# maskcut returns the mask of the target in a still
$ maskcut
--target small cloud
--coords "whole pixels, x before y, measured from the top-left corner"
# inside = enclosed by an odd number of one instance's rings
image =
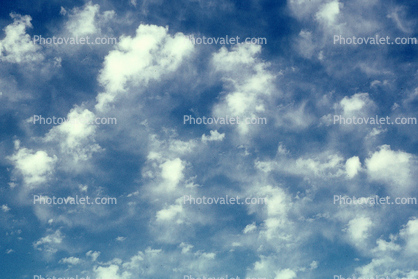
[[[11,210],[10,209],[7,205],[2,205],[2,207],[1,207],[3,211],[3,212],[7,212]]]
[[[76,265],[80,263],[82,261],[78,258],[74,257],[70,257],[68,258],[64,258],[59,261],[59,263],[66,264]]]
[[[127,237],[118,236],[116,239],[116,241],[118,241],[123,242],[126,238]]]
[[[243,233],[246,234],[255,230],[256,230],[257,226],[256,228],[256,225],[254,221],[253,223],[248,225],[244,228]]]
[[[64,16],[68,13],[67,12],[65,8],[61,6],[60,13],[59,14]]]
[[[225,138],[225,134],[224,133],[220,134],[217,130],[211,130],[210,132],[210,136],[206,136],[204,133],[202,136],[202,142],[213,141],[221,141]]]
[[[93,262],[96,261],[100,254],[100,252],[98,251],[94,251],[94,252],[91,250],[87,252],[86,255],[86,256],[91,257]]]
[[[6,254],[9,254],[15,252],[13,249],[8,249],[6,252]]]

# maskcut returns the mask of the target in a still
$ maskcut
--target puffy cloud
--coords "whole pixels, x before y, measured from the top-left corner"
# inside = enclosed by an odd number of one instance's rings
[[[100,146],[95,143],[95,134],[97,126],[92,124],[96,117],[94,113],[86,109],[76,106],[68,113],[66,122],[52,128],[45,137],[45,141],[49,142],[53,141],[58,142],[61,149],[61,152],[72,157],[76,162],[80,160],[82,161],[90,158],[92,154],[101,150]]]
[[[171,191],[175,189],[179,182],[183,179],[183,175],[184,165],[181,159],[177,158],[173,160],[168,160],[160,165],[161,171],[161,177],[165,180],[165,184],[167,191]]]
[[[74,36],[81,36],[83,37],[89,35],[100,33],[100,26],[110,19],[115,15],[114,11],[107,11],[102,14],[99,13],[100,7],[98,4],[94,4],[94,6],[91,1],[84,5],[81,9],[76,7],[70,11],[69,16],[69,21],[66,23],[66,27],[70,33]],[[61,7],[62,14],[66,15],[66,11]]]
[[[402,151],[392,151],[389,145],[381,145],[379,150],[373,153],[370,158],[366,159],[365,163],[368,175],[371,180],[382,182],[387,185],[390,192],[400,193],[409,190],[413,183],[412,173],[416,166],[413,159],[413,155]]]
[[[366,217],[359,217],[349,221],[347,229],[347,232],[350,240],[357,245],[362,245],[369,235],[368,232],[373,225],[373,223],[370,218]]]
[[[51,174],[53,172],[55,164],[57,160],[56,156],[50,157],[46,152],[41,150],[36,152],[32,150],[25,148],[19,148],[16,153],[8,158],[12,161],[16,168],[22,175],[25,183],[30,187],[46,182],[48,178]]]
[[[212,64],[215,71],[224,74],[225,87],[228,89],[222,97],[220,102],[214,105],[212,112],[216,117],[224,117],[227,115],[235,117],[240,117],[240,119],[262,117],[266,117],[266,113],[267,100],[272,93],[277,91],[273,83],[275,76],[267,69],[270,64],[262,62],[257,56],[261,51],[261,46],[249,44],[235,45],[230,51],[223,47],[216,53],[212,56]],[[252,126],[254,130],[257,125],[248,125],[242,121],[239,125],[235,125],[241,135],[246,135]]]
[[[276,275],[275,279],[293,279],[297,278],[297,275],[293,270],[289,269],[284,269],[277,272]]]
[[[26,32],[26,28],[32,28],[31,22],[32,18],[29,16],[22,16],[18,14],[12,13],[10,15],[13,19],[13,23],[7,26],[4,30],[6,35],[3,40],[0,40],[0,61],[8,62],[12,63],[33,62],[42,60],[44,58],[42,54],[38,53],[40,47],[32,42],[30,36]]]
[[[367,93],[357,93],[350,97],[344,97],[340,102],[340,104],[342,108],[345,115],[350,115],[354,113],[360,112],[363,109],[370,109],[373,104],[373,101],[369,99],[369,94]]]
[[[418,254],[418,219],[411,219],[413,220],[409,220],[405,227],[401,230],[399,235],[406,241],[406,253],[411,255],[412,254]]]
[[[201,138],[202,142],[213,141],[221,141],[225,138],[225,134],[223,132],[222,134],[220,133],[216,130],[211,130],[210,132],[210,136],[206,136],[204,133]]]
[[[320,9],[316,14],[316,19],[321,22],[329,26],[331,26],[335,23],[335,19],[340,12],[340,6],[342,6],[342,4],[338,2],[338,0],[334,1],[332,1],[322,5]]]
[[[182,205],[180,204],[174,204],[176,205],[172,205],[165,209],[163,209],[157,212],[156,216],[157,222],[165,222],[173,219],[177,214],[182,213],[183,209]],[[180,219],[179,222],[182,222]]]
[[[104,86],[106,92],[98,94],[96,109],[103,110],[107,104],[113,102],[116,97],[126,89],[126,85],[130,83],[141,88],[147,85],[150,80],[158,80],[164,75],[172,72],[176,70],[184,59],[190,54],[193,49],[192,43],[188,40],[184,34],[178,33],[173,36],[168,34],[168,29],[153,25],[140,25],[137,30],[135,37],[126,36],[122,37],[115,50],[111,51],[105,58],[104,66],[100,74],[99,79],[100,83]]]
[[[361,169],[361,163],[359,157],[355,156],[350,158],[346,161],[346,162],[345,166],[347,175],[349,178],[352,178],[358,174],[358,173]]]
[[[106,267],[101,266],[93,268],[97,278],[106,279],[127,279],[131,278],[130,274],[128,273],[124,273],[121,275],[119,271],[119,266],[114,264],[112,264]]]

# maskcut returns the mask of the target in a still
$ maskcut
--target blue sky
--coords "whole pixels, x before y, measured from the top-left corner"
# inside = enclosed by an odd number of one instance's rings
[[[407,1],[356,0],[220,1],[179,1],[149,0],[99,1],[25,1],[3,1],[0,10],[0,178],[0,277],[5,279],[62,277],[116,279],[213,277],[287,279],[303,278],[310,279],[362,277],[417,278],[418,233],[417,204],[343,204],[334,201],[336,197],[364,197],[417,198],[418,149],[417,114],[418,100],[416,43],[396,44],[396,39],[416,38],[418,3]],[[34,196],[115,198],[118,204],[40,204],[34,202]],[[189,204],[183,197],[222,197],[265,198],[265,204]],[[185,123],[184,116],[214,118],[264,119],[267,123],[228,125],[219,124],[197,125]],[[39,38],[116,38],[114,44],[41,44],[33,40]],[[193,44],[188,36],[196,38],[265,38],[266,44]],[[34,123],[34,116],[66,118],[74,120],[117,119],[114,124],[92,125],[84,122],[53,124]],[[391,38],[384,44],[335,44],[337,36],[345,38]],[[340,124],[336,119],[359,119],[369,122],[377,117],[392,120],[387,124]],[[404,125],[392,124],[396,119],[412,122]]]

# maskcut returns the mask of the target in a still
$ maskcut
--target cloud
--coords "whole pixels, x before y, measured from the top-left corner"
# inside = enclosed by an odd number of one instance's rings
[[[368,232],[371,228],[373,225],[373,223],[370,218],[366,217],[359,217],[349,221],[347,229],[347,231],[350,241],[352,241],[355,245],[362,246],[364,242],[365,241],[366,241],[369,235]]]
[[[358,174],[358,173],[361,169],[361,163],[359,157],[355,156],[353,156],[346,161],[346,165],[345,165],[347,176],[350,178],[352,178]]]
[[[21,148],[16,151],[16,153],[8,158],[12,161],[16,168],[22,175],[25,183],[30,187],[46,182],[48,178],[52,173],[54,169],[55,164],[57,160],[57,156],[50,157],[46,152],[41,150],[36,152],[30,149],[25,148]]]
[[[55,232],[48,235],[39,239],[39,240],[33,243],[33,247],[38,250],[40,251],[44,251],[49,254],[49,252],[53,254],[57,252],[59,247],[61,246],[64,236],[60,231],[61,230],[56,230]]]
[[[132,84],[140,88],[146,87],[149,82],[153,80],[159,80],[163,76],[176,70],[186,57],[190,55],[194,45],[182,33],[178,33],[173,36],[168,34],[168,29],[154,25],[145,25],[141,24],[136,31],[136,37],[126,36],[121,37],[116,49],[109,52],[109,54],[105,57],[104,66],[99,76],[99,81],[106,91],[97,95],[97,102],[96,109],[100,111],[105,109],[106,105],[114,101],[116,97],[125,91],[127,84]]]
[[[116,239],[116,241],[122,242],[127,239],[126,238],[126,237],[118,236]]]
[[[67,258],[63,258],[58,262],[64,264],[76,265],[81,263],[81,259],[80,259],[76,257],[71,257]]]
[[[240,119],[262,117],[267,117],[266,113],[266,109],[269,99],[273,92],[278,92],[273,83],[276,76],[268,70],[269,64],[264,62],[257,58],[261,50],[261,46],[250,44],[242,44],[233,46],[231,50],[223,47],[213,55],[211,63],[214,71],[223,75],[224,86],[227,90],[222,95],[219,102],[213,106],[212,113],[215,117],[223,117],[227,116],[240,117]],[[238,125],[234,125],[238,130],[239,134],[246,135],[251,130],[257,130],[257,125],[249,125],[242,122]]]
[[[119,271],[119,266],[113,264],[106,267],[99,266],[94,268],[94,271],[97,278],[106,279],[127,279],[131,278],[129,274],[128,273],[124,273],[122,276]]]
[[[216,130],[211,130],[210,132],[210,136],[206,136],[204,133],[201,138],[202,142],[213,141],[221,141],[225,138],[225,134],[223,132],[222,134],[220,133]]]
[[[98,251],[93,251],[91,250],[87,252],[86,255],[86,256],[91,257],[92,261],[95,262],[100,255],[102,253]]]
[[[340,101],[340,104],[343,110],[344,115],[351,115],[360,111],[363,109],[370,109],[373,105],[373,101],[369,99],[369,94],[367,93],[357,93],[350,97],[346,96]]]
[[[275,279],[293,279],[297,278],[297,275],[293,270],[289,269],[284,269],[277,272],[276,275]]]
[[[75,106],[68,114],[66,119],[69,120],[59,125],[53,127],[45,136],[44,140],[47,142],[57,142],[60,147],[60,151],[65,155],[72,158],[75,162],[88,160],[92,155],[92,154],[101,150],[100,146],[95,143],[95,136],[97,125],[92,124],[96,118],[95,114],[89,110],[78,106]]]
[[[378,151],[374,152],[370,157],[366,159],[365,163],[368,175],[371,180],[381,182],[386,184],[389,191],[393,193],[404,193],[409,190],[413,183],[413,178],[412,174],[414,169],[416,169],[416,165],[414,163],[414,155],[401,151],[392,151],[389,145],[381,145]]]
[[[327,26],[331,26],[335,23],[337,15],[340,13],[340,7],[343,5],[337,0],[336,1],[332,1],[322,5],[320,9],[316,14],[316,19],[321,22],[327,25]]]
[[[165,180],[164,184],[166,187],[166,191],[171,191],[175,189],[178,184],[183,178],[183,176],[184,164],[180,158],[177,158],[173,160],[168,160],[160,165],[161,171],[161,177]]]
[[[417,255],[418,253],[418,219],[411,219],[413,220],[409,220],[405,227],[401,230],[399,235],[406,241],[406,248],[405,252],[410,255]]]
[[[11,210],[10,209],[7,205],[7,204],[3,205],[2,204],[1,208],[3,212],[7,212]]]
[[[77,8],[72,9],[69,13],[69,19],[66,25],[67,30],[74,36],[84,37],[89,35],[96,34],[101,32],[100,26],[106,22],[114,17],[115,13],[114,11],[107,11],[102,14],[99,13],[100,7],[98,4],[94,4],[90,1],[81,8]],[[61,6],[61,14],[65,15],[66,11]]]
[[[276,171],[293,175],[314,177],[323,179],[342,176],[345,172],[344,168],[343,159],[341,155],[328,151],[318,154],[307,154],[296,159],[280,156],[280,152],[275,160],[267,161],[256,161],[255,164],[256,168],[264,172]]]
[[[172,205],[165,209],[163,209],[157,212],[156,217],[157,222],[165,222],[171,220],[178,214],[183,212],[183,208],[181,204],[175,204],[177,205]],[[178,222],[182,222],[180,219]]]
[[[39,53],[40,47],[32,42],[30,36],[26,32],[26,28],[32,28],[31,22],[32,18],[28,15],[24,16],[18,14],[12,13],[10,15],[13,20],[13,23],[7,26],[4,30],[6,35],[3,40],[0,40],[0,61],[14,63],[24,63],[40,61],[44,59],[43,55]]]

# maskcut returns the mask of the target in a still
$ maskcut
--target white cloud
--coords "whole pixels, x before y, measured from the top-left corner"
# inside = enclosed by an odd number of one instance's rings
[[[418,255],[418,219],[413,219],[408,221],[407,225],[401,230],[399,235],[406,241],[406,245],[405,252],[410,255],[415,254],[413,255]]]
[[[358,174],[358,173],[361,169],[361,163],[359,157],[355,156],[353,156],[347,160],[345,165],[347,176],[350,178],[352,178]]]
[[[343,157],[339,155],[328,152],[318,154],[309,154],[296,159],[279,156],[277,156],[276,160],[270,161],[256,161],[255,164],[256,168],[264,172],[276,171],[283,172],[295,175],[321,178],[342,176],[345,173],[343,161]]]
[[[55,253],[59,250],[57,248],[59,247],[62,242],[64,237],[60,230],[56,230],[55,232],[44,237],[33,243],[34,248],[38,250],[47,252],[48,253]]]
[[[212,113],[215,117],[224,117],[227,115],[234,117],[240,117],[240,119],[262,117],[266,117],[266,107],[268,104],[267,99],[271,96],[274,91],[277,95],[277,90],[274,85],[275,76],[268,70],[269,64],[262,61],[256,57],[261,51],[261,46],[249,44],[235,45],[230,51],[223,47],[213,55],[211,62],[215,71],[223,74],[224,86],[227,90],[218,103],[213,106]],[[234,125],[238,130],[241,135],[245,135],[252,129],[257,129],[256,125],[248,125],[241,121],[240,125]]]
[[[161,171],[161,177],[165,180],[164,184],[167,191],[171,191],[175,189],[178,184],[183,178],[183,171],[185,167],[184,164],[180,158],[177,158],[173,160],[168,160],[160,165]]]
[[[277,272],[276,271],[276,275],[275,279],[293,279],[297,278],[297,275],[293,270],[289,269],[284,269]]]
[[[225,134],[223,132],[222,134],[220,133],[216,130],[211,130],[210,132],[210,136],[206,136],[204,133],[201,138],[202,142],[213,141],[221,141],[225,138]]]
[[[184,59],[191,53],[193,46],[183,33],[178,33],[174,36],[168,35],[168,29],[153,25],[140,25],[137,30],[135,37],[126,36],[122,37],[115,50],[111,51],[105,58],[104,66],[100,74],[99,79],[100,83],[104,86],[106,92],[98,94],[96,109],[103,110],[107,104],[113,102],[116,97],[121,93],[125,91],[127,83],[142,88],[147,85],[150,80],[158,80],[164,75],[172,72],[176,70]]]
[[[394,192],[406,192],[413,184],[412,172],[416,167],[413,163],[413,155],[402,151],[392,151],[389,145],[381,145],[379,150],[372,154],[371,157],[366,159],[365,163],[368,175],[371,180],[382,182],[387,184],[389,191]]]
[[[194,246],[190,244],[184,243],[183,242],[178,246],[182,249],[181,253],[184,254],[188,253]]]
[[[62,153],[73,158],[76,163],[78,160],[84,161],[90,158],[92,154],[101,150],[100,146],[95,143],[95,136],[97,125],[90,125],[96,118],[95,114],[87,109],[84,109],[76,105],[67,115],[67,120],[70,120],[52,128],[45,136],[45,141],[49,142],[53,141],[58,142]]]
[[[361,246],[367,239],[369,235],[369,231],[373,225],[373,223],[369,217],[359,217],[353,219],[349,221],[347,229],[348,236],[351,241],[356,245],[357,245]]]
[[[258,228],[257,227],[255,223],[253,223],[248,225],[244,228],[243,233],[246,234],[250,232],[254,231]]]
[[[1,208],[3,212],[7,212],[11,210],[10,209],[7,205],[7,204],[3,205],[2,204]]]
[[[183,212],[183,208],[181,204],[174,204],[176,205],[172,205],[165,209],[163,209],[157,212],[156,215],[157,222],[165,222],[173,219],[178,214]],[[180,222],[182,221],[180,220],[179,220]]]
[[[35,152],[32,150],[25,148],[21,148],[13,155],[8,158],[12,161],[16,168],[23,176],[24,182],[29,186],[31,186],[46,182],[48,178],[54,170],[54,166],[57,160],[56,156],[50,157],[48,155],[45,151],[39,151]]]
[[[113,264],[106,267],[101,267],[103,266],[96,267],[95,266],[93,270],[95,273],[97,278],[104,279],[127,279],[131,278],[130,274],[128,273],[120,274],[119,269],[120,269],[118,265]]]
[[[356,112],[360,111],[364,108],[366,108],[370,107],[373,103],[373,101],[369,99],[369,94],[367,93],[357,93],[350,97],[346,96],[340,101],[340,104],[342,108],[345,115],[349,115]]]
[[[62,258],[59,262],[59,263],[66,264],[76,265],[80,263],[81,263],[81,259],[80,259],[76,257],[70,257],[68,258]]]
[[[86,255],[86,256],[91,257],[92,261],[95,262],[100,255],[102,253],[98,251],[93,251],[91,250],[87,252]]]
[[[320,10],[317,12],[316,16],[317,20],[324,23],[329,26],[331,26],[335,24],[335,20],[337,16],[340,12],[340,8],[342,4],[338,2],[338,0],[334,1],[332,1],[325,4],[321,6]]]
[[[122,242],[127,239],[126,238],[126,237],[118,236],[116,239],[116,241]]]
[[[0,61],[15,63],[30,62],[39,61],[43,59],[43,55],[39,53],[40,47],[32,42],[30,36],[26,32],[26,28],[32,28],[31,22],[32,18],[29,16],[22,16],[18,14],[12,13],[10,15],[13,19],[14,22],[6,27],[4,30],[6,35],[3,40],[0,40]]]
[[[73,36],[85,36],[97,33],[99,31],[96,25],[95,19],[99,12],[100,6],[96,4],[94,5],[89,1],[82,9],[74,8],[69,15],[70,19],[67,23],[67,28]],[[66,10],[61,7],[61,13]]]

